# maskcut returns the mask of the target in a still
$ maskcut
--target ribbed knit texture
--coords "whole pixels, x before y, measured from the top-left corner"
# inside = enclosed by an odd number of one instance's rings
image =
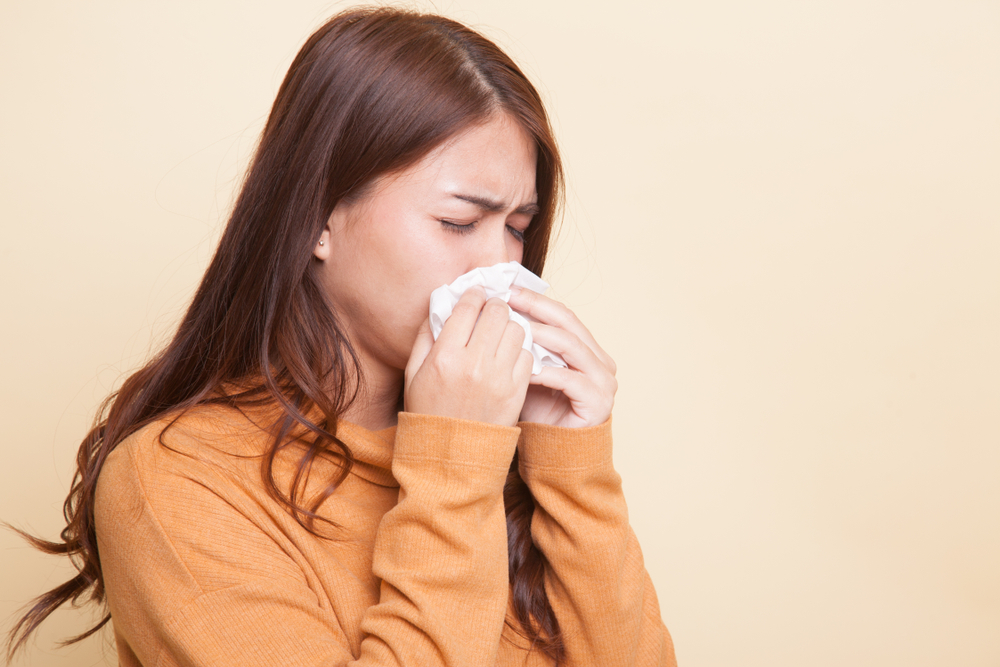
[[[580,430],[523,423],[514,428],[400,412],[398,427],[375,432],[342,421],[337,434],[358,458],[352,472],[319,511],[338,526],[316,525],[329,540],[308,533],[261,483],[261,456],[270,443],[268,435],[237,410],[209,406],[189,412],[160,436],[167,422],[152,423],[119,445],[107,460],[97,488],[96,518],[100,554],[121,666],[167,667],[176,665],[209,667],[381,665],[450,666],[545,665],[550,663],[504,623],[510,613],[503,486],[515,446],[520,448],[521,474],[537,500],[531,535],[550,563],[545,586],[566,640],[568,663],[574,666],[675,665],[673,645],[660,619],[657,600],[628,520],[619,477],[612,467],[610,423]],[[277,485],[286,491],[301,450],[294,446],[284,449],[275,466]],[[316,493],[339,469],[334,461],[315,464],[306,495]]]

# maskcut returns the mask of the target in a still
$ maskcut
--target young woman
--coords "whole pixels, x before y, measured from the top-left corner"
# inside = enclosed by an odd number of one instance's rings
[[[302,48],[284,80],[222,240],[174,339],[156,358],[124,382],[81,447],[62,542],[32,541],[43,550],[74,556],[81,573],[39,599],[10,635],[14,649],[60,604],[83,597],[108,605],[121,665],[652,665],[674,664],[673,650],[626,511],[619,478],[612,467],[610,416],[616,387],[614,363],[568,308],[528,289],[511,296],[510,307],[531,316],[534,340],[565,358],[569,368],[544,368],[537,376],[505,303],[477,289],[466,291],[435,341],[427,322],[429,292],[472,269],[514,260],[540,274],[562,190],[560,161],[539,95],[512,61],[484,37],[448,19],[390,9],[344,11],[319,29]]]

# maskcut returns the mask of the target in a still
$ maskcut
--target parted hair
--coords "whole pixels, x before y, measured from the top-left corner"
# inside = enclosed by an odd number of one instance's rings
[[[215,254],[172,340],[104,402],[79,449],[75,476],[63,509],[67,525],[56,542],[19,532],[41,551],[70,557],[79,574],[35,599],[9,632],[7,647],[9,660],[43,621],[65,602],[105,604],[105,590],[95,530],[95,488],[108,454],[128,436],[152,422],[179,415],[196,405],[217,404],[238,408],[267,405],[279,408],[261,470],[262,484],[305,528],[317,534],[318,508],[346,477],[354,460],[350,448],[337,437],[337,422],[354,400],[365,400],[359,360],[318,278],[312,250],[337,202],[361,198],[376,178],[408,167],[460,131],[505,113],[522,126],[537,144],[537,214],[525,234],[523,264],[534,273],[542,272],[552,228],[563,199],[562,169],[554,138],[538,92],[518,67],[497,45],[464,25],[444,17],[391,8],[355,8],[337,14],[316,31],[299,51],[282,83]],[[557,664],[565,660],[559,626],[545,592],[545,556],[531,543],[530,526],[535,501],[519,475],[516,454],[504,488],[512,601],[517,621],[510,625]],[[290,488],[279,488],[272,473],[275,456],[294,437],[308,442]],[[318,457],[337,459],[341,472],[318,497],[303,498],[300,491]],[[107,613],[99,624],[64,643],[77,642],[99,630],[111,618]]]

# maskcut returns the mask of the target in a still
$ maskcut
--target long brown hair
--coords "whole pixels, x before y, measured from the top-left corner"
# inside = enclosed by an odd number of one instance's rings
[[[265,487],[310,531],[320,503],[336,489],[354,461],[348,447],[336,437],[338,419],[357,397],[362,380],[358,360],[314,273],[311,250],[338,201],[360,196],[376,177],[408,167],[456,132],[503,112],[519,122],[538,144],[536,187],[540,211],[526,232],[523,265],[538,274],[544,266],[551,229],[563,198],[562,169],[551,129],[538,93],[517,66],[495,44],[465,26],[445,18],[388,8],[365,8],[340,12],[313,34],[298,53],[281,86],[219,246],[171,343],[103,403],[93,427],[80,446],[74,480],[63,510],[68,525],[54,543],[21,533],[42,552],[69,556],[79,571],[74,578],[37,598],[8,634],[8,658],[12,657],[42,621],[65,602],[105,602],[105,593],[94,524],[95,487],[105,459],[121,441],[147,424],[199,404],[222,403],[238,407],[264,403],[280,406],[282,414],[261,473]],[[509,572],[518,632],[558,664],[565,657],[559,627],[544,588],[545,558],[532,542],[529,529],[535,502],[518,473],[516,455],[503,493],[507,516]],[[270,465],[291,433],[305,428],[313,435],[289,494],[277,489]],[[343,463],[341,477],[331,481],[322,496],[305,506],[296,491],[319,456],[337,456]],[[74,643],[94,633],[109,620],[108,614],[98,625],[64,643]]]

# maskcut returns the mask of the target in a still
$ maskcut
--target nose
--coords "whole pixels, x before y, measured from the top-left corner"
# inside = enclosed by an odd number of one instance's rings
[[[492,266],[499,263],[506,263],[512,260],[509,234],[506,229],[506,225],[501,225],[499,234],[492,231],[484,240],[483,246],[480,250],[478,260],[480,266]]]

